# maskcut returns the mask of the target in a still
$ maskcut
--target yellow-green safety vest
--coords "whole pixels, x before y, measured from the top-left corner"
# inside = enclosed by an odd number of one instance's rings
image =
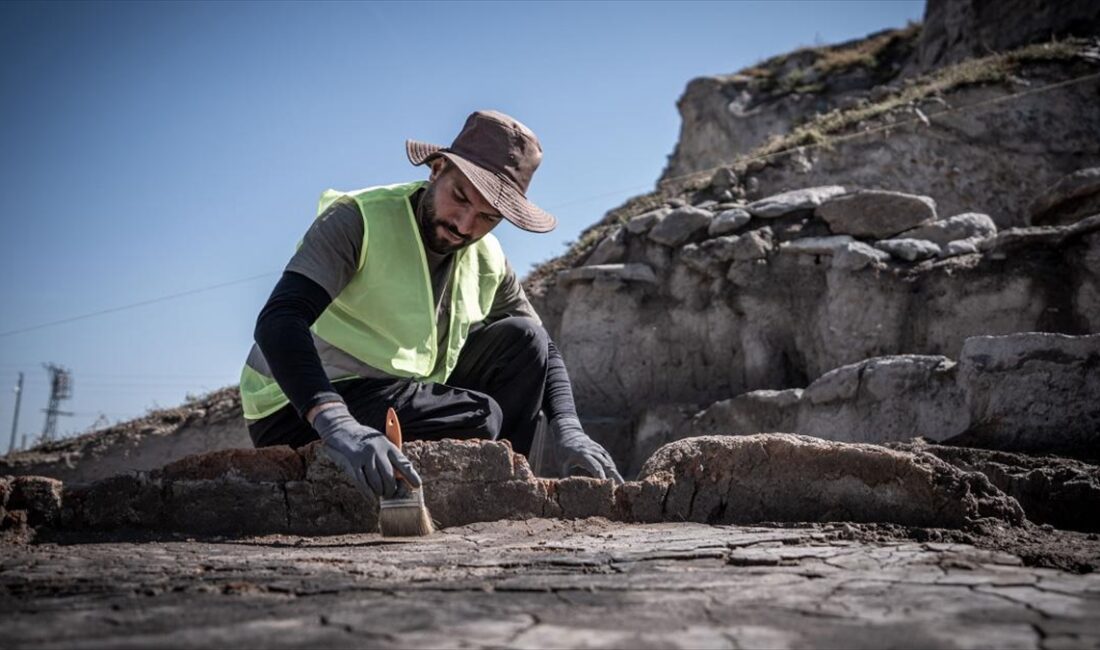
[[[370,366],[397,377],[411,377],[425,382],[444,383],[454,368],[472,325],[485,319],[505,273],[505,258],[499,242],[490,234],[456,252],[451,271],[451,297],[449,329],[442,351],[439,344],[435,304],[423,243],[408,198],[426,183],[422,181],[343,192],[329,189],[320,196],[318,216],[343,195],[356,200],[363,220],[364,232],[357,272],[310,328],[316,336]],[[245,418],[253,420],[268,416],[289,403],[276,381],[245,364],[239,384]],[[332,380],[341,381],[356,378],[349,376]],[[438,363],[440,354],[444,354],[443,363]]]

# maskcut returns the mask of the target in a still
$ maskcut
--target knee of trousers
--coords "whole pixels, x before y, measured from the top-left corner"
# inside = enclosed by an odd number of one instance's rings
[[[503,413],[501,408],[495,399],[487,395],[481,394],[481,396],[485,401],[484,407],[486,415],[476,428],[478,436],[491,440],[498,440],[501,433],[503,418]]]
[[[545,365],[547,360],[549,338],[544,327],[532,318],[515,316],[506,318],[489,325],[501,336],[520,345],[524,356],[530,363]]]

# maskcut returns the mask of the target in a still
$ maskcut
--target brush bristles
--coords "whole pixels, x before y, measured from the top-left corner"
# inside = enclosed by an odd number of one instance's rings
[[[414,490],[410,495],[389,499],[383,498],[380,502],[380,509],[379,522],[382,535],[388,537],[403,537],[424,536],[432,534],[435,530],[429,513],[423,501],[423,490]]]

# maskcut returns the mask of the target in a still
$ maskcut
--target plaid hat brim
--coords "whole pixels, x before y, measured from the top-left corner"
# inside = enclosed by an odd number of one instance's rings
[[[557,224],[556,218],[530,201],[515,187],[505,179],[473,163],[441,146],[413,140],[406,140],[406,151],[409,161],[414,165],[422,165],[436,156],[442,156],[453,162],[489,203],[500,212],[503,217],[522,229],[533,232],[541,233],[553,230]]]

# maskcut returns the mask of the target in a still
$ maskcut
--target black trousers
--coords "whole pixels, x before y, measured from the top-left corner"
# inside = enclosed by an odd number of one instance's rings
[[[392,406],[397,413],[405,440],[438,440],[444,438],[508,439],[516,452],[529,454],[544,395],[548,350],[548,337],[543,327],[530,318],[512,317],[497,321],[471,333],[446,384],[424,383],[406,378],[356,379],[334,382],[333,387],[344,398],[350,413],[361,423],[383,432],[386,409]],[[320,438],[290,404],[269,416],[247,423],[255,447],[286,445],[297,448]]]

